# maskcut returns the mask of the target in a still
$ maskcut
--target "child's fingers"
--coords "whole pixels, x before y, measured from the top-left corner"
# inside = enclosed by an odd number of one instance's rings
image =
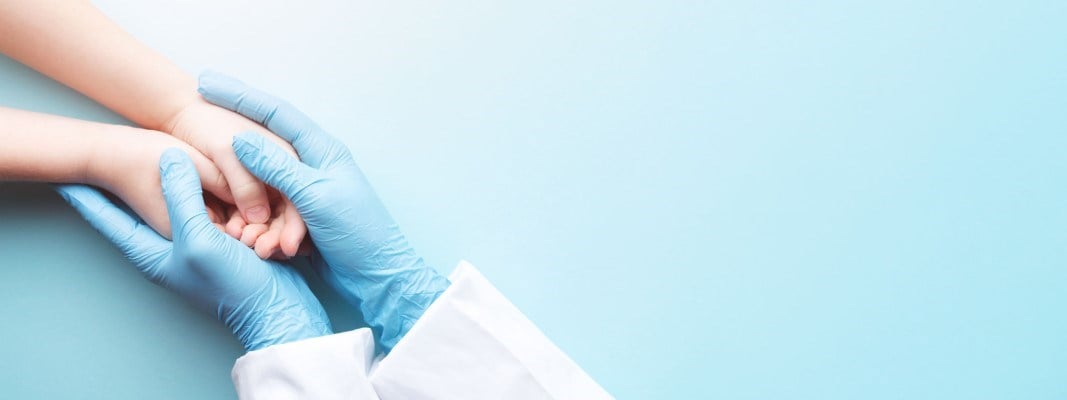
[[[273,257],[278,251],[278,241],[280,234],[280,232],[276,230],[269,230],[258,238],[255,244],[255,253],[262,259],[267,259]]]
[[[249,224],[244,227],[239,240],[247,246],[249,247],[253,247],[260,236],[268,231],[268,225],[264,224]]]
[[[198,151],[192,148],[183,148],[190,157],[199,175],[203,190],[228,203],[233,203],[234,199],[227,181],[222,173],[214,163]]]
[[[213,160],[227,181],[234,203],[240,211],[241,216],[249,223],[267,223],[271,215],[271,210],[266,191],[266,186],[245,169],[232,151],[224,153]]]
[[[231,208],[229,218],[225,223],[225,232],[232,237],[239,240],[245,227],[247,224],[236,208]]]
[[[279,241],[282,233],[285,228],[286,222],[281,216],[276,216],[272,220],[268,231],[262,235],[256,240],[255,247],[255,252],[260,258],[265,259],[273,257],[280,252]],[[275,209],[280,212],[283,208],[279,202],[279,206]]]
[[[296,256],[302,241],[307,233],[307,228],[293,204],[287,199],[283,199],[283,205],[282,215],[278,217],[284,219],[284,228],[281,233],[279,246],[283,254],[289,258]]]

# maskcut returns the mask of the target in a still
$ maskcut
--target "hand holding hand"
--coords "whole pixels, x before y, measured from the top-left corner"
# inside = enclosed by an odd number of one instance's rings
[[[187,144],[160,132],[120,126],[116,126],[100,137],[91,150],[92,155],[86,166],[86,182],[105,189],[119,197],[151,227],[165,238],[171,238],[171,224],[168,218],[167,209],[161,190],[158,165],[160,157],[167,148],[179,148],[188,155],[199,174],[201,184],[205,191],[226,202],[233,202],[229,188],[216,166],[199,152]],[[212,221],[219,224],[224,223],[221,203],[209,200],[209,210]]]
[[[174,291],[201,309],[211,313],[227,325],[249,351],[277,344],[330,334],[331,330],[327,316],[301,276],[291,268],[276,262],[260,260],[252,251],[214,227],[203,202],[200,182],[193,161],[179,149],[169,149],[164,152],[158,164],[162,183],[162,191],[173,227],[173,241],[166,240],[141,223],[138,219],[115,206],[96,190],[83,185],[61,185],[57,190],[98,230],[117,246],[150,281]]]
[[[285,142],[259,125],[239,115],[201,100],[187,106],[165,125],[164,129],[172,135],[196,148],[215,164],[227,183],[232,194],[232,203],[236,205],[240,213],[233,213],[226,225],[226,232],[256,250],[260,258],[287,258],[295,255],[306,233],[306,229],[297,212],[286,199],[267,187],[246,170],[237,159],[231,147],[233,134],[249,131],[259,134],[283,147],[291,156],[296,157],[295,151]]]
[[[305,222],[313,242],[325,263],[315,263],[325,280],[353,304],[358,304],[384,349],[390,350],[448,285],[448,281],[426,265],[409,244],[344,145],[326,133],[307,117],[290,105],[228,77],[209,72],[200,76],[200,92],[206,100],[239,113],[261,124],[291,143],[303,162],[292,157],[281,147],[255,133],[245,133],[233,138],[233,148],[237,156],[252,174],[279,190],[293,203]]]

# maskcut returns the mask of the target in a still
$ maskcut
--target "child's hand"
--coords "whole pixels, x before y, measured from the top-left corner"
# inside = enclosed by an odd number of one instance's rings
[[[152,228],[169,239],[171,235],[171,227],[166,206],[162,193],[158,166],[161,155],[167,148],[178,148],[184,150],[193,161],[199,173],[204,191],[210,219],[222,230],[226,221],[224,203],[233,201],[229,188],[221,173],[212,162],[186,143],[160,132],[127,127],[115,126],[94,143],[86,170],[86,181],[91,184],[103,188],[119,197]]]
[[[171,135],[191,145],[212,161],[228,183],[233,200],[240,212],[230,216],[225,226],[227,233],[255,249],[260,258],[295,256],[307,231],[304,223],[290,202],[250,174],[238,160],[232,149],[233,136],[239,133],[253,131],[283,146],[295,159],[296,153],[288,144],[261,126],[237,114],[202,101],[187,106],[164,127]]]
[[[246,224],[235,205],[220,203],[221,207],[217,207],[216,212],[221,222],[219,228],[253,249],[261,259],[287,260],[293,256],[282,253],[277,247],[273,247],[268,243],[278,243],[277,235],[281,230],[277,227],[264,224]],[[278,192],[272,188],[268,188],[271,204],[275,207],[273,215],[281,215],[285,213],[284,207],[291,207],[290,203],[284,200]],[[298,248],[296,254],[303,255],[310,255],[311,245],[309,238],[305,236]],[[276,225],[281,223],[282,219],[276,217],[270,222]],[[208,208],[211,213],[212,204],[208,203]],[[214,215],[211,220],[216,221]]]

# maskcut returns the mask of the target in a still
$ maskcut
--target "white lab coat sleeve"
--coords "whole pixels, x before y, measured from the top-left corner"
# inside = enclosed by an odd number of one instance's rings
[[[451,285],[427,310],[372,373],[371,382],[381,400],[420,399],[612,399],[610,395],[549,339],[470,264],[462,262],[450,277]]]
[[[450,277],[451,285],[426,311],[386,358],[376,358],[372,332],[367,328],[274,346],[250,352],[238,359],[233,369],[232,377],[240,399],[314,399],[318,400],[351,399],[397,400],[402,399],[609,399],[613,398],[556,346],[472,266],[463,261]]]
[[[232,378],[239,398],[245,400],[301,399],[334,400],[347,399],[378,400],[368,378],[375,361],[375,350],[372,332],[367,328],[273,346],[250,352],[238,359],[232,371]]]

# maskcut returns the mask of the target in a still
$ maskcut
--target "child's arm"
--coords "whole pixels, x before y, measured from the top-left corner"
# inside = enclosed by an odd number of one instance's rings
[[[274,140],[295,154],[289,145],[259,125],[238,115],[205,102],[196,94],[197,82],[194,78],[125,32],[85,0],[0,0],[0,51],[88,96],[143,127],[168,133],[190,144],[214,162],[231,188],[232,197],[244,220],[253,223],[267,223],[272,214],[266,187],[243,168],[231,150],[232,136],[243,131],[255,131]],[[306,231],[299,216],[287,201],[283,201],[282,223],[272,223],[266,242],[274,240],[274,247],[292,257]]]
[[[4,108],[0,108],[0,162],[0,181],[9,180],[91,184],[105,189],[117,195],[145,220],[148,225],[165,236],[170,237],[170,226],[161,190],[158,165],[160,156],[166,148],[176,147],[184,150],[194,159],[205,191],[229,201],[230,194],[214,164],[196,150],[181,141],[162,133],[131,127],[98,123]],[[215,206],[213,218],[219,224],[223,216]]]
[[[109,20],[88,2],[80,0],[0,0],[0,51],[90,97],[141,126],[149,129],[162,130],[165,124],[186,106],[198,100],[195,80],[164,58],[133,38]]]

